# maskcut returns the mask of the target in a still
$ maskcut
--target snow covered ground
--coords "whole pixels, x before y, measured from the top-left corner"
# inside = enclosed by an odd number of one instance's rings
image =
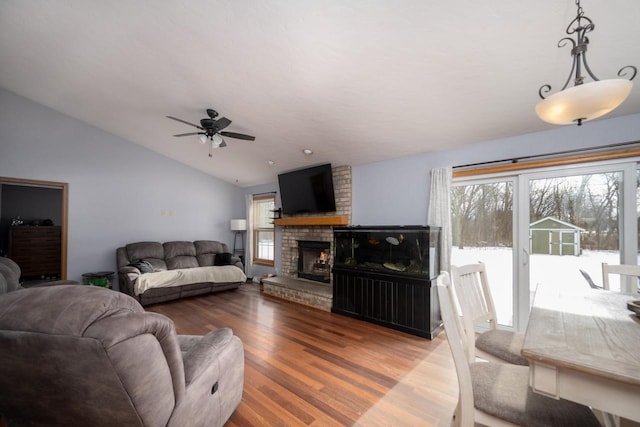
[[[559,286],[588,287],[589,285],[580,272],[581,269],[587,272],[597,285],[602,285],[601,263],[620,264],[619,251],[592,251],[584,250],[580,256],[563,256],[534,254],[530,256],[530,298],[532,298],[538,283],[555,283]],[[480,261],[485,263],[499,322],[505,325],[512,325],[513,306],[513,296],[512,285],[513,281],[512,252],[511,248],[471,248],[459,249],[454,247],[452,253],[452,265],[460,265],[474,263]],[[613,290],[619,287],[619,282],[615,282],[615,278],[611,276],[611,286]]]

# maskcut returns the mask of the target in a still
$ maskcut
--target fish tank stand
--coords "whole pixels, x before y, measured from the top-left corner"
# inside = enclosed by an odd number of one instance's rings
[[[436,279],[439,273],[440,228],[424,226],[351,226],[347,227],[334,227],[333,290],[332,312],[345,315],[431,339],[443,329],[437,297]]]

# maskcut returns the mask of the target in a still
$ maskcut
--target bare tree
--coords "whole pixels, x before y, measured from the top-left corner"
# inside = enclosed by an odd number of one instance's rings
[[[483,246],[510,245],[512,240],[512,194],[511,183],[497,183],[483,184],[455,187],[452,191],[452,207],[454,244],[462,250],[466,245],[475,246]]]
[[[573,177],[539,179],[531,181],[529,199],[531,222],[547,217],[552,217],[587,229],[586,239],[595,249],[618,249],[619,233],[619,209],[620,173],[606,173],[604,174],[590,174]],[[456,186],[452,190],[452,206],[454,245],[461,249],[467,246],[510,246],[512,242],[513,210],[513,190],[508,182]]]

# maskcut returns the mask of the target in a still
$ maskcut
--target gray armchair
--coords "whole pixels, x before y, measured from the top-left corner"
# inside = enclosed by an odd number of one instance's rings
[[[17,263],[9,258],[3,257],[0,256],[0,295],[23,288],[20,283],[21,270]],[[49,286],[65,284],[78,284],[78,282],[70,280],[60,280],[56,281],[52,281],[37,285],[38,287],[45,286]]]
[[[204,336],[184,336],[176,334],[173,322],[163,315],[144,311],[138,302],[125,294],[99,287],[72,285],[21,289],[0,296],[0,411],[9,426],[36,425],[59,426],[221,426],[226,422],[240,402],[243,390],[244,372],[244,356],[242,342],[227,328],[213,331]]]

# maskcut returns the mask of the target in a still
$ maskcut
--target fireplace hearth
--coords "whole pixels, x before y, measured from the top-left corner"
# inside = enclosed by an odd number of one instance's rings
[[[330,258],[330,242],[322,241],[298,241],[298,277],[325,283],[330,283],[330,272],[331,268],[329,260]]]

